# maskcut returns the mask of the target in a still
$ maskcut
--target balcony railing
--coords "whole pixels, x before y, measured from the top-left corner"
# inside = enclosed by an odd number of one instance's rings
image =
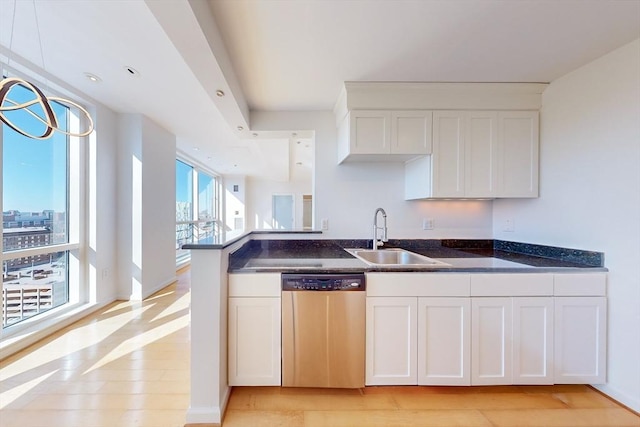
[[[195,243],[201,240],[208,239],[214,240],[218,235],[220,231],[220,227],[217,220],[208,220],[204,221],[180,221],[176,222],[176,261],[178,265],[183,264],[189,260],[190,256],[190,251],[181,249],[181,246],[188,243]]]

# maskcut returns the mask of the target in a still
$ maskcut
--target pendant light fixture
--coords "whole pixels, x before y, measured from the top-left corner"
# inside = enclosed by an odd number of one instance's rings
[[[54,132],[60,132],[70,136],[81,137],[89,135],[94,129],[94,123],[88,111],[77,103],[65,98],[49,96],[48,98],[36,84],[17,77],[8,77],[0,80],[0,120],[15,131],[28,138],[44,140],[50,138]],[[58,120],[51,104],[52,100],[65,106],[71,106],[77,108],[85,117],[88,126],[86,130],[78,133],[66,131],[58,126]],[[19,125],[8,117],[7,113],[16,112],[22,110],[43,124],[45,128],[40,134],[33,134]],[[31,93],[33,98],[22,103],[11,98],[12,93],[19,87]],[[32,0],[42,64],[44,70],[44,60],[35,0]],[[16,11],[17,4],[14,0],[10,43],[9,48],[9,57],[7,63],[9,65],[12,50]],[[36,105],[40,108],[29,108]]]

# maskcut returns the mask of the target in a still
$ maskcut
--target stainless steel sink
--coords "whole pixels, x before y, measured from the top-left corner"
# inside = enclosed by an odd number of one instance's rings
[[[370,265],[389,266],[418,266],[441,267],[451,266],[449,264],[402,249],[391,248],[389,249],[381,249],[377,250],[365,249],[345,249],[345,250],[366,263]]]

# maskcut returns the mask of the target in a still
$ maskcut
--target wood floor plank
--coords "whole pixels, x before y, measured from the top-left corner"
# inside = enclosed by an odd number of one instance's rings
[[[496,427],[601,427],[605,426],[626,427],[640,427],[640,418],[626,410],[618,408],[604,408],[602,409],[542,409],[481,411]]]
[[[451,410],[407,411],[403,410],[391,411],[371,410],[367,411],[304,411],[304,427],[427,427],[492,427],[491,423],[478,410]]]

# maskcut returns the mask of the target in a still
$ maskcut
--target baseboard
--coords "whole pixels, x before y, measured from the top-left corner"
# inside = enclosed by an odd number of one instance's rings
[[[177,276],[175,275],[171,277],[160,283],[150,290],[149,290],[142,295],[142,300],[143,300],[170,285],[176,281],[177,280]]]
[[[640,415],[640,398],[637,396],[630,396],[613,387],[606,385],[591,385],[595,390],[603,394],[607,397],[613,400],[617,403],[625,407],[636,414]]]

